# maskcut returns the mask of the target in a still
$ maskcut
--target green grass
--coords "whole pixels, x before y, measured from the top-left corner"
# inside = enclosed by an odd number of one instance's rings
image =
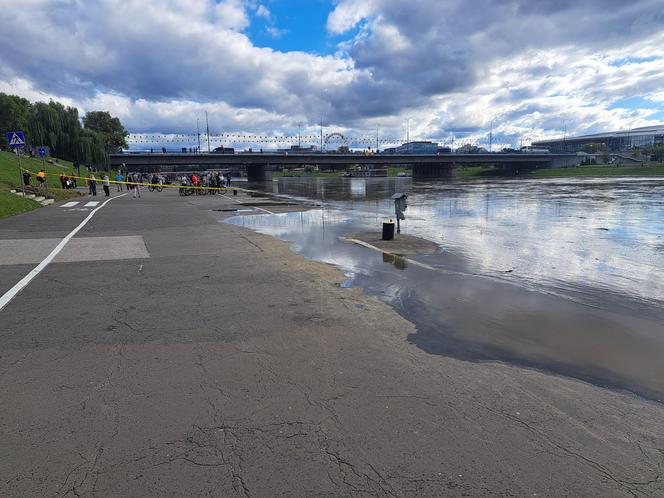
[[[411,168],[405,167],[388,167],[388,176],[396,176],[400,173],[408,173],[409,175],[412,173]]]
[[[76,191],[64,190],[60,188],[59,177],[63,172],[68,175],[75,175],[77,172],[72,163],[64,160],[59,160],[54,164],[35,158],[21,157],[21,167],[30,171],[34,177],[31,180],[31,184],[36,184],[35,174],[43,167],[47,173],[48,191],[39,191],[31,189],[30,192],[49,196],[59,200],[75,197],[79,195]],[[17,189],[21,189],[21,184],[18,166],[18,160],[17,156],[10,152],[0,151],[0,190]]]
[[[33,200],[18,196],[7,191],[0,191],[0,218],[2,218],[18,214],[42,207],[39,203]]]
[[[329,171],[307,172],[291,172],[293,171],[285,173],[281,172],[274,172],[272,177],[321,177],[325,178],[338,177],[342,176],[343,171]]]
[[[488,166],[471,166],[467,167],[461,167],[456,170],[455,177],[461,179],[483,178],[496,177],[500,177],[515,176],[508,170],[504,170]]]
[[[597,165],[566,168],[548,168],[528,170],[520,170],[518,175],[514,174],[511,170],[504,170],[487,166],[475,166],[458,168],[456,171],[456,178],[463,179],[502,177],[552,178],[573,177],[609,177],[632,176],[664,176],[664,164],[658,163],[650,163],[643,166],[634,165],[618,167],[614,165]]]
[[[524,172],[523,176],[538,178],[577,177],[598,177],[631,176],[664,176],[664,164],[654,164],[652,163],[646,166],[622,166],[618,167],[614,165],[583,166],[572,168],[562,168],[540,169]]]

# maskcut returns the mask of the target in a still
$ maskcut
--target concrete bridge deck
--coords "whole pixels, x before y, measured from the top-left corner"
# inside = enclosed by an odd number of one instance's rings
[[[473,154],[443,154],[439,155],[425,154],[375,154],[371,155],[359,154],[318,153],[312,154],[261,153],[220,154],[154,153],[110,154],[111,166],[118,167],[123,165],[130,170],[147,170],[164,169],[181,170],[191,166],[228,167],[246,167],[251,180],[264,180],[269,172],[276,168],[316,165],[320,167],[339,167],[351,165],[360,165],[377,167],[396,166],[413,166],[413,177],[422,179],[448,177],[452,175],[455,168],[460,165],[479,164],[494,164],[501,167],[544,167],[567,166],[578,164],[580,157],[575,154],[537,154],[523,153],[507,154],[495,153]]]

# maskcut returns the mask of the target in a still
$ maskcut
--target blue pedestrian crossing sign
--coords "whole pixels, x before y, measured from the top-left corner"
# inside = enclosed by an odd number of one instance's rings
[[[46,151],[45,147],[39,147],[38,150],[38,156],[42,158],[46,156]]]
[[[7,141],[10,148],[21,148],[25,146],[25,140],[24,133],[21,131],[6,132]]]

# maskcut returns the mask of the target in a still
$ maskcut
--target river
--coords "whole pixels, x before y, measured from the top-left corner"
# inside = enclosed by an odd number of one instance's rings
[[[301,212],[232,217],[229,221],[291,242],[293,250],[311,259],[334,264],[347,273],[347,286],[358,286],[389,304],[418,327],[408,340],[427,352],[473,361],[501,361],[558,374],[567,375],[610,388],[626,390],[654,400],[664,401],[664,179],[653,178],[458,181],[413,183],[410,178],[282,178],[261,187],[268,191],[308,203],[311,209]],[[407,192],[409,205],[401,231],[440,243],[437,254],[394,259],[338,239],[349,232],[380,230],[383,221],[394,216],[392,193]]]

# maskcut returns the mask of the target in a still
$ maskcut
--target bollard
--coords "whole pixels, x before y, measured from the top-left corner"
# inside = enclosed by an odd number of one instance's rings
[[[389,241],[394,240],[395,224],[391,219],[387,222],[384,222],[383,225],[382,240]]]
[[[236,196],[237,196],[237,189],[233,189],[233,195]]]

